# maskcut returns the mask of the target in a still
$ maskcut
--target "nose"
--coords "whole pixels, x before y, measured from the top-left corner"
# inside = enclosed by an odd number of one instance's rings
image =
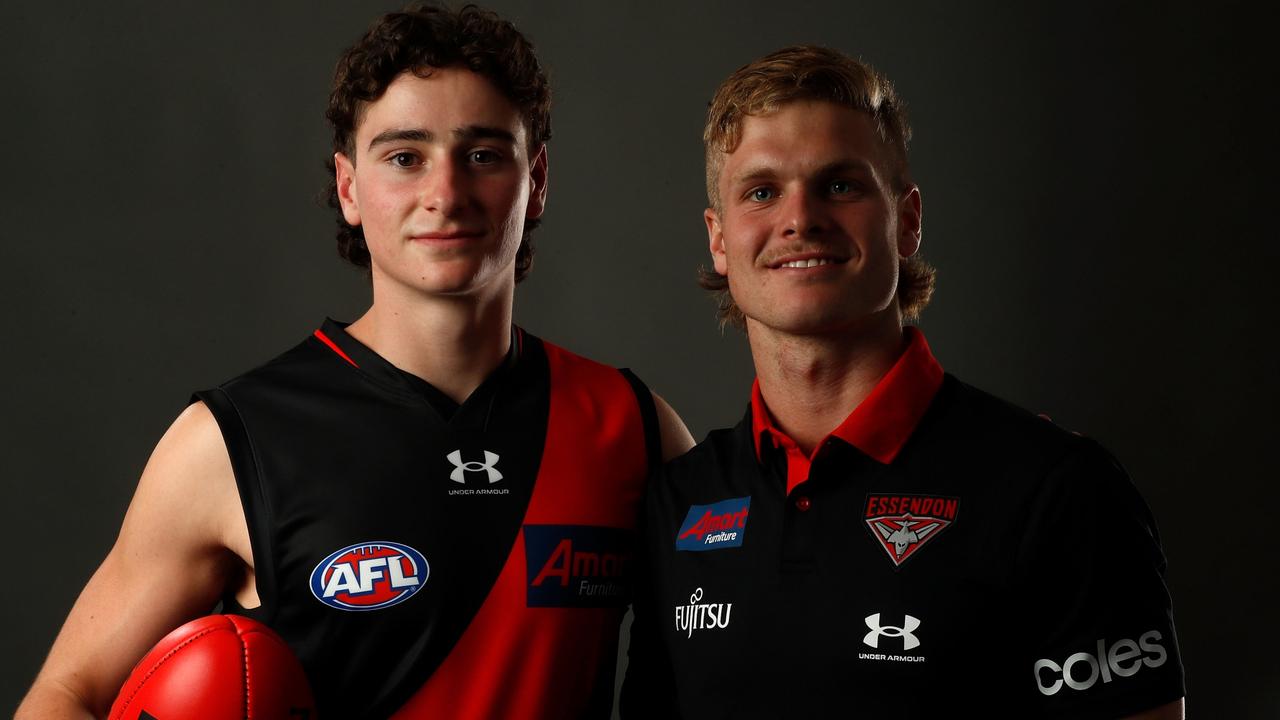
[[[782,211],[783,226],[782,233],[785,238],[801,238],[820,235],[825,231],[827,224],[821,200],[808,190],[799,189],[784,196]]]
[[[420,192],[420,205],[429,212],[437,212],[446,217],[453,217],[466,204],[469,179],[464,168],[451,157],[437,159],[424,175]]]

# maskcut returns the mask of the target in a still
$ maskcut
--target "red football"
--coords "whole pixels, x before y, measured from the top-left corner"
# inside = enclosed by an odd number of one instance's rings
[[[212,615],[189,622],[170,633],[138,662],[113,704],[108,720],[272,720],[314,720],[316,716],[313,697],[300,663],[280,637],[261,623],[236,615]]]

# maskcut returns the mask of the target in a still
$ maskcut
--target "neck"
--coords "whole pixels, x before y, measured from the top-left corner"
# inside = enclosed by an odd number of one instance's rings
[[[904,336],[900,318],[895,311],[889,318],[871,318],[865,327],[828,334],[796,335],[773,330],[748,319],[748,336],[761,393],[776,427],[786,433],[807,455],[862,402],[902,354]]]
[[[374,303],[365,314],[346,329],[350,334],[398,368],[423,379],[460,404],[500,365],[510,349],[514,280],[488,292],[458,296],[427,295],[410,289],[381,286],[374,277]]]

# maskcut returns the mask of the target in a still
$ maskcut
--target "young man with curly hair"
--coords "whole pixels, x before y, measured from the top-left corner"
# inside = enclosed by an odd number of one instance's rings
[[[905,325],[930,301],[935,272],[919,258],[923,205],[907,161],[908,123],[901,102],[886,78],[865,64],[828,49],[802,45],[777,51],[736,71],[715,93],[704,132],[709,205],[705,217],[714,270],[704,272],[703,285],[719,295],[721,320],[745,329],[758,375],[747,412],[736,428],[714,432],[693,451],[667,464],[647,495],[642,546],[648,587],[638,596],[622,710],[627,718],[973,717],[1179,718],[1184,690],[1162,555],[1151,514],[1119,465],[1098,445],[945,375],[919,329]]]
[[[609,716],[617,633],[627,598],[623,583],[642,484],[650,466],[693,445],[679,418],[630,374],[577,357],[512,325],[513,289],[532,267],[530,235],[544,210],[548,179],[549,86],[529,43],[511,24],[471,5],[456,12],[427,6],[384,15],[339,61],[327,115],[334,129],[331,202],[339,214],[339,253],[370,272],[373,303],[350,325],[327,320],[300,344],[270,363],[199,394],[160,441],[140,481],[116,544],[78,599],[18,716],[26,718],[102,716],[137,658],[171,629],[222,604],[225,610],[263,621],[289,643],[309,675],[321,717],[575,718]]]

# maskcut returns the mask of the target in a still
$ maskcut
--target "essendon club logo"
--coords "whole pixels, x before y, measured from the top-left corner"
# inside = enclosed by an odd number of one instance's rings
[[[956,521],[959,498],[919,495],[873,494],[868,496],[865,508],[865,521],[873,537],[884,549],[897,568]]]

